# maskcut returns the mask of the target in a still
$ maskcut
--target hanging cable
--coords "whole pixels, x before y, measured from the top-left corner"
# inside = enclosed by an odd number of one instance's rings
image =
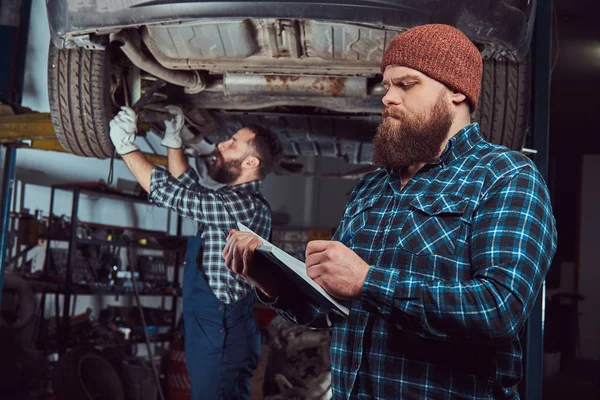
[[[160,382],[160,378],[153,359],[154,358],[153,353],[151,349],[150,342],[147,332],[147,326],[143,309],[141,303],[137,284],[137,280],[135,276],[135,272],[134,264],[131,259],[129,249],[127,249],[127,256],[129,264],[131,276],[134,292],[134,296],[136,300],[138,311],[140,315],[141,320],[144,334],[144,337],[153,373],[159,396],[161,400],[165,400]]]
[[[110,159],[109,169],[109,173],[107,179],[107,185],[111,186],[114,178],[114,161],[117,155],[116,147],[115,149],[114,147],[112,155]],[[127,78],[122,76],[122,81],[123,93],[126,107],[129,107],[130,103],[129,98],[129,94],[127,82]]]

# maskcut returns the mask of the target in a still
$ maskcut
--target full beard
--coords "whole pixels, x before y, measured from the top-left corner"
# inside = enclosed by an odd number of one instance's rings
[[[207,163],[207,174],[215,181],[222,184],[229,184],[238,179],[242,171],[241,166],[243,159],[225,161],[223,157],[217,149],[213,153],[213,161]]]
[[[429,117],[423,114],[412,118],[408,117],[405,112],[386,107],[383,112],[383,119],[373,140],[373,164],[382,168],[402,168],[421,163],[432,163],[441,154],[442,146],[446,139],[454,119],[454,115],[449,106],[444,100],[442,91],[431,111]]]

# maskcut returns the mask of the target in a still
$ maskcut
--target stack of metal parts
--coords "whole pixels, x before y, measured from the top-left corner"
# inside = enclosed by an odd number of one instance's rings
[[[263,390],[266,400],[288,400],[292,399],[313,400],[326,400],[332,398],[331,387],[331,373],[330,354],[331,330],[316,330],[291,323],[278,316],[271,321],[268,327],[269,345],[270,349]]]

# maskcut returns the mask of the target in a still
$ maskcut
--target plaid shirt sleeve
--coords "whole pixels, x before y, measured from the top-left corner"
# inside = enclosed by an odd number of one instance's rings
[[[510,342],[519,334],[539,292],[556,247],[556,232],[549,194],[542,177],[531,164],[498,178],[483,195],[471,222],[470,239],[471,261],[474,274],[471,280],[455,282],[436,280],[425,280],[410,276],[402,275],[398,269],[386,269],[373,266],[369,270],[362,294],[363,305],[401,329],[406,329],[424,337],[441,340],[472,341],[489,344],[498,344]]]
[[[184,173],[180,175],[177,179],[181,184],[190,189],[198,190],[202,187],[199,183],[199,177],[196,171],[192,167],[188,167]]]
[[[241,221],[252,221],[254,210],[251,203],[239,206],[240,199],[234,191],[220,192],[206,188],[198,184],[194,184],[190,187],[186,187],[187,177],[185,181],[173,177],[164,166],[156,166],[152,172],[149,199],[153,203],[159,206],[171,209],[183,217],[187,217],[199,221],[209,218],[215,219],[215,216],[232,212],[234,217]],[[223,209],[221,213],[215,208]]]

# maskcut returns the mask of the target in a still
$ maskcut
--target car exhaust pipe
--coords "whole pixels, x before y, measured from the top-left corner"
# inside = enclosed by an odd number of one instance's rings
[[[115,33],[111,33],[109,37],[110,44],[120,48],[132,63],[139,68],[165,81],[185,88],[185,92],[191,94],[198,93],[206,89],[206,84],[204,75],[197,71],[175,71],[165,68],[156,61],[146,56],[136,44],[135,35],[139,34],[135,31],[122,31]]]

